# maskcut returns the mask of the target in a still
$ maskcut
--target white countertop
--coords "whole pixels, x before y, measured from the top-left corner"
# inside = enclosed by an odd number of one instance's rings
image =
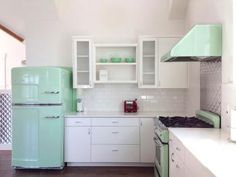
[[[236,143],[229,142],[229,137],[228,133],[220,129],[209,129],[177,128],[171,128],[169,129],[183,144],[196,158],[203,165],[213,174],[217,177],[236,177]]]
[[[150,118],[158,116],[185,116],[185,114],[180,112],[143,112],[131,113],[127,113],[116,111],[90,111],[86,112],[75,112],[69,113],[64,116],[67,118],[74,118],[78,117],[83,118],[110,118],[114,117],[125,118]]]

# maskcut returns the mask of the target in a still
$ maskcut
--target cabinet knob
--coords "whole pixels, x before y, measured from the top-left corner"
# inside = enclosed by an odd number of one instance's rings
[[[89,136],[91,133],[91,129],[89,127],[88,132]]]
[[[174,153],[171,153],[171,161],[174,162],[176,161],[173,159]]]
[[[177,152],[178,151],[180,151],[182,150],[178,147],[176,147]]]

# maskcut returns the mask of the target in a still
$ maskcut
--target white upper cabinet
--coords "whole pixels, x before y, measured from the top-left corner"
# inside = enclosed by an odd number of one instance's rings
[[[158,63],[157,44],[157,40],[156,38],[140,37],[139,40],[139,88],[157,88],[157,75]]]
[[[93,86],[93,80],[92,75],[93,77],[92,70],[92,47],[93,43],[91,37],[73,37],[73,87],[76,88],[92,88]]]
[[[188,88],[188,63],[184,62],[161,62],[161,57],[169,51],[179,40],[179,38],[159,38],[158,41],[158,46],[159,66],[159,88]]]

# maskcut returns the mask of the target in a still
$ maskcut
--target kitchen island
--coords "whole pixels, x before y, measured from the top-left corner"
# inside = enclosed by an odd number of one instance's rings
[[[170,128],[170,138],[172,142],[173,146],[169,148],[173,148],[175,144],[175,138],[179,142],[177,146],[183,146],[176,149],[182,149],[181,156],[179,160],[182,165],[182,169],[186,168],[189,174],[193,174],[190,176],[200,176],[194,171],[198,171],[204,173],[204,177],[235,177],[236,175],[235,169],[236,149],[236,143],[231,142],[229,139],[229,133],[223,130],[219,129],[209,129],[187,128]],[[181,153],[177,152],[173,152],[176,154]],[[186,172],[185,175],[187,177]]]

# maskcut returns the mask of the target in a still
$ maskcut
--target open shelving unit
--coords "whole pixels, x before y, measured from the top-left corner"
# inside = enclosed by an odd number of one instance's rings
[[[124,83],[129,84],[134,84],[138,82],[137,79],[137,44],[95,44],[94,47],[94,55],[95,69],[94,76],[96,85],[97,84],[120,84]],[[100,80],[99,75],[99,71],[102,70],[106,70],[108,74],[108,79],[104,81],[105,80]],[[118,63],[112,63],[111,60],[112,57],[118,57],[122,59],[122,61]],[[125,59],[126,58],[134,58],[136,62],[129,63],[124,61]],[[105,63],[100,62],[100,59],[107,59],[108,61],[109,62]]]

